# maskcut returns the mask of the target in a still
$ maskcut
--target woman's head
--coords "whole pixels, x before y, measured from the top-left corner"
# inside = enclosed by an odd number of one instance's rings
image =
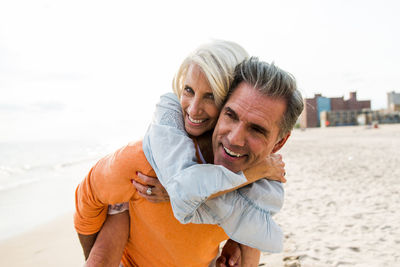
[[[233,78],[233,73],[236,66],[249,56],[242,47],[235,43],[226,41],[217,40],[201,46],[189,55],[182,63],[173,81],[173,92],[180,98],[182,106],[185,123],[185,129],[191,135],[196,136],[200,135],[214,127],[218,117],[220,109],[224,101]]]

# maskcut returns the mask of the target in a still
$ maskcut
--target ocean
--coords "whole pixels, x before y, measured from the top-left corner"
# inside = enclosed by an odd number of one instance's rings
[[[85,116],[74,116],[53,111],[28,113],[0,109],[0,228],[0,242],[29,230],[39,225],[52,220],[61,215],[73,211],[74,207],[74,192],[78,184],[85,176],[97,160],[131,141],[140,139],[143,135],[148,124],[150,115],[140,119],[102,120]]]

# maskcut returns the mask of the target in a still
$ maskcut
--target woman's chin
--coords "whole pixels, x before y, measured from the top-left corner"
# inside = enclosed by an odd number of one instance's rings
[[[189,126],[185,125],[185,129],[186,131],[190,136],[197,137],[205,133],[206,131],[207,133],[207,129],[203,128],[205,129],[199,128],[193,128]]]

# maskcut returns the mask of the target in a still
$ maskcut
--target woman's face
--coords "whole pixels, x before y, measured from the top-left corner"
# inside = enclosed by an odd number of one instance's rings
[[[206,77],[198,65],[192,63],[189,67],[184,83],[184,88],[180,98],[183,112],[185,127],[188,134],[194,136],[199,136],[215,127],[219,114],[219,110],[215,104],[212,90]]]

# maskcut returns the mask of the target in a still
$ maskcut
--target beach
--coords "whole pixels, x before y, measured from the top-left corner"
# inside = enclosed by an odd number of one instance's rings
[[[400,194],[400,124],[394,125],[381,125],[376,129],[363,126],[307,129],[303,131],[295,131],[282,151],[286,163],[287,175],[285,202],[283,209],[275,218],[282,228],[285,236],[284,253],[272,255],[264,253],[262,261],[267,266],[300,266],[304,267],[345,266],[373,267],[396,266],[400,259]]]
[[[75,231],[73,227],[73,212],[62,215],[58,218],[39,226],[32,230],[9,239],[0,243],[0,252],[1,256],[0,263],[1,266],[25,267],[40,266],[58,266],[62,267],[83,266],[84,262],[83,254]]]
[[[355,266],[379,267],[384,266],[395,266],[400,260],[400,183],[400,124],[380,125],[377,129],[358,126],[307,129],[303,131],[296,129],[281,152],[286,164],[285,204],[282,210],[274,218],[282,228],[285,236],[283,252],[278,254],[263,253],[260,266],[294,267]],[[58,197],[64,198],[58,205],[69,203],[57,216],[23,231],[4,237],[0,242],[0,266],[82,266],[84,262],[78,239],[74,230],[72,221],[73,207],[73,189],[77,181],[83,177],[95,159],[91,157],[67,169],[52,169],[53,172],[65,171],[62,176],[75,176],[74,180],[68,182],[68,186],[63,186],[65,192]],[[22,194],[20,189],[1,194],[2,201],[7,201],[13,205],[17,194]]]

